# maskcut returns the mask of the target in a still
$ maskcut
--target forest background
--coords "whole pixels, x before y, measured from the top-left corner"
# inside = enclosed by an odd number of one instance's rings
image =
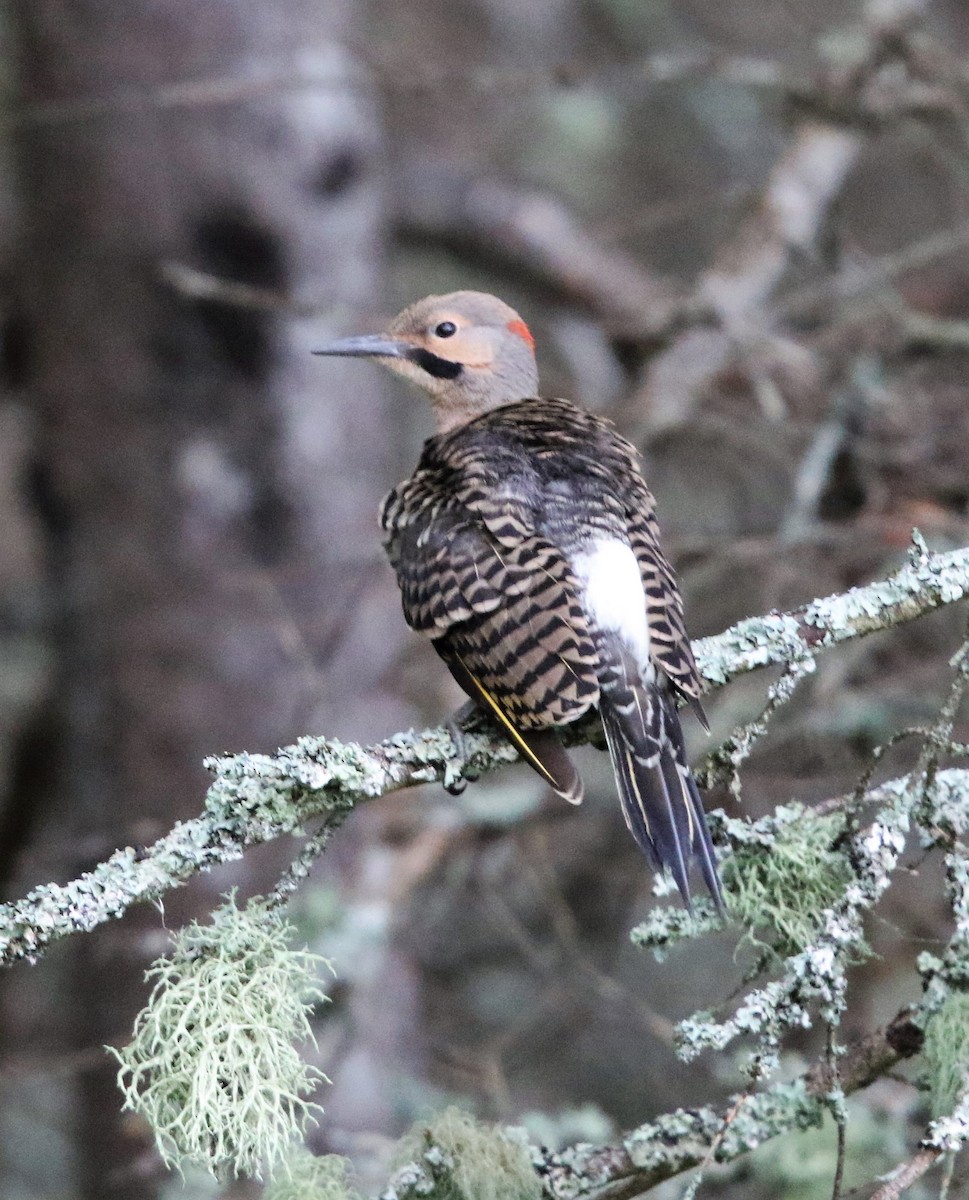
[[[339,333],[373,331],[415,297],[465,286],[496,292],[522,312],[536,336],[544,388],[611,416],[641,448],[694,637],[882,577],[906,560],[913,525],[937,551],[969,545],[969,10],[957,0],[734,0],[727,6],[696,0],[250,0],[5,0],[0,22],[0,895],[12,900],[40,882],[72,879],[124,845],[145,846],[202,807],[207,753],[272,750],[310,732],[364,743],[441,720],[460,700],[430,647],[406,629],[375,525],[378,500],[413,464],[431,424],[425,404],[367,365],[312,359],[312,348]],[[313,1057],[332,1079],[312,1147],[349,1155],[371,1192],[387,1177],[392,1142],[413,1120],[454,1101],[547,1143],[602,1142],[676,1105],[725,1104],[738,1079],[716,1054],[679,1062],[673,1024],[740,986],[736,930],[676,949],[660,964],[627,936],[655,905],[650,874],[623,827],[605,756],[584,751],[589,799],[578,813],[555,807],[520,767],[490,776],[454,800],[433,784],[362,805],[336,835],[292,904],[302,936],[337,968]],[[142,1121],[124,1113],[104,1043],[123,1044],[147,993],[142,973],[176,928],[237,886],[242,896],[268,890],[293,851],[274,842],[117,922],[57,945],[38,966],[17,965],[0,980],[0,1197],[155,1197],[171,1187]],[[743,768],[742,802],[721,785],[710,802],[756,818],[793,799],[813,803],[845,794],[896,731],[934,722],[949,690],[965,614],[953,608],[829,651],[776,715]],[[921,993],[913,956],[942,945],[952,923],[939,863],[912,850],[867,931],[876,953],[853,968],[843,1040],[876,1030]],[[862,1182],[910,1155],[926,1112],[909,1082],[884,1079],[859,1102],[849,1154]],[[702,1185],[727,1196],[829,1195],[836,1154],[831,1132],[805,1152],[797,1135]],[[770,678],[761,671],[710,697],[712,740],[690,738],[697,759],[762,710]],[[824,1030],[793,1032],[784,1043],[792,1072],[824,1051]],[[892,748],[891,776],[913,767],[918,746]]]

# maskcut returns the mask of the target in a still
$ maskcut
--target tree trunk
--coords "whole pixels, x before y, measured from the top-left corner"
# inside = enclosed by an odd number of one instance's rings
[[[60,673],[42,758],[53,763],[53,785],[37,805],[30,855],[20,854],[19,881],[76,874],[117,845],[143,842],[200,804],[202,755],[227,748],[270,749],[300,733],[313,706],[323,718],[339,689],[341,726],[374,707],[373,687],[384,661],[377,650],[355,680],[341,679],[322,698],[313,650],[360,636],[359,621],[384,621],[382,611],[333,623],[348,611],[375,554],[374,506],[392,470],[379,381],[353,364],[328,364],[325,377],[309,353],[316,340],[380,294],[383,199],[375,162],[380,132],[366,88],[336,39],[346,34],[351,10],[339,0],[278,0],[272,5],[226,5],[215,0],[133,1],[121,7],[102,0],[22,0],[15,7],[25,109],[18,131],[25,229],[17,289],[26,392],[38,418],[36,493],[48,536]],[[144,1130],[123,1131],[111,1065],[95,1048],[125,1038],[144,993],[141,972],[159,948],[150,911],[78,943],[16,987],[7,1017],[8,1043],[92,1051],[77,1087],[74,1111],[80,1193],[94,1198],[147,1196],[154,1192]],[[322,306],[322,321],[180,294],[162,275],[170,262]]]

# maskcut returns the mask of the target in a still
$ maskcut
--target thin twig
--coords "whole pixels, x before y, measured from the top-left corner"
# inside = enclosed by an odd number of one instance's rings
[[[663,334],[680,314],[687,298],[681,288],[647,270],[630,256],[600,244],[581,225],[563,203],[552,195],[510,185],[499,179],[462,174],[445,164],[432,166],[420,161],[402,167],[398,179],[398,233],[404,240],[435,241],[472,253],[483,253],[492,263],[496,256],[522,269],[572,302],[593,310],[613,335],[648,339]]]
[[[852,301],[881,288],[910,271],[919,268],[969,245],[969,224],[964,223],[929,235],[896,251],[848,267],[816,284],[808,285],[792,291],[772,306],[772,314],[775,319],[789,320],[806,316],[834,301]],[[847,320],[853,320],[853,309],[846,312]]]
[[[955,676],[950,687],[949,694],[932,728],[921,753],[918,766],[925,776],[925,793],[930,792],[938,769],[939,754],[950,742],[956,717],[969,684],[969,624],[967,624],[966,639],[950,663],[955,669]]]
[[[322,300],[299,300],[268,289],[224,279],[176,262],[163,262],[159,269],[160,277],[178,293],[190,299],[212,301],[251,311],[282,314],[310,318],[330,318],[338,311],[332,303]]]
[[[868,1200],[898,1200],[899,1196],[921,1178],[936,1164],[943,1152],[936,1147],[922,1149],[907,1163],[891,1176]]]
[[[244,73],[175,81],[142,89],[128,89],[99,96],[75,97],[62,101],[12,104],[8,95],[4,109],[0,107],[0,130],[29,129],[60,126],[153,110],[192,109],[233,104],[272,95],[282,95],[305,90],[312,91],[329,90],[342,93],[365,82],[365,77],[351,67],[349,58],[335,55],[269,65],[261,64]]]
[[[837,1134],[837,1150],[835,1171],[832,1186],[832,1200],[841,1200],[846,1158],[846,1145],[847,1121],[839,1062],[839,1048],[837,1044],[836,1027],[832,1021],[827,1024],[826,1059],[831,1078],[832,1087],[828,1095],[829,1109],[835,1121]]]
[[[767,702],[758,717],[735,730],[709,757],[702,782],[705,787],[711,787],[722,781],[737,801],[741,801],[740,767],[751,753],[757,741],[767,733],[770,720],[776,711],[790,700],[800,683],[815,671],[815,661],[809,655],[790,662],[779,679],[768,688]]]
[[[725,1115],[723,1123],[717,1135],[713,1140],[703,1160],[699,1165],[693,1179],[683,1195],[682,1200],[693,1200],[703,1180],[706,1171],[713,1162],[719,1149],[750,1095],[748,1090],[736,1097],[735,1102]]]
[[[326,849],[333,832],[332,826],[324,825],[316,834],[309,838],[300,853],[279,880],[267,897],[270,908],[285,906],[302,881],[308,876],[313,865]]]

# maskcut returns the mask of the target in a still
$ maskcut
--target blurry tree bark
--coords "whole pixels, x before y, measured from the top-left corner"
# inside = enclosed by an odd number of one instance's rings
[[[20,53],[21,109],[13,121],[27,222],[16,271],[16,331],[25,393],[39,423],[34,491],[47,536],[59,662],[56,698],[38,759],[46,768],[19,797],[33,811],[4,887],[41,875],[73,875],[122,841],[144,842],[194,803],[201,754],[215,745],[273,748],[302,726],[320,681],[295,629],[346,612],[373,547],[373,509],[389,474],[380,388],[372,378],[342,388],[331,370],[323,393],[309,354],[321,323],[184,298],[162,280],[161,264],[174,260],[240,282],[331,304],[334,325],[380,290],[383,196],[375,161],[380,132],[371,98],[343,48],[352,12],[341,0],[282,0],[266,6],[180,0],[161,6],[140,0],[119,9],[100,0],[23,0],[11,10]],[[94,1048],[125,1033],[143,997],[142,970],[151,956],[142,913],[6,989],[6,1049],[28,1045],[51,1053]],[[155,1193],[143,1161],[144,1136],[122,1131],[113,1068],[96,1053],[79,1073],[71,1112],[43,1114],[52,1124],[73,1124],[72,1156],[84,1196],[137,1198]],[[290,90],[258,88],[268,72],[305,81]],[[363,695],[385,663],[377,652],[354,692]],[[213,80],[201,96],[175,86]]]

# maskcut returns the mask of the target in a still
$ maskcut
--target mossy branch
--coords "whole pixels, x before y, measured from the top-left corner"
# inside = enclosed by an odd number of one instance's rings
[[[447,728],[402,733],[369,748],[320,737],[305,737],[273,756],[242,753],[206,761],[215,778],[207,794],[203,815],[181,823],[147,849],[122,848],[91,871],[68,883],[41,885],[16,902],[0,905],[0,964],[37,960],[51,943],[74,932],[87,931],[122,914],[135,903],[156,899],[202,870],[240,858],[247,847],[287,834],[297,834],[311,818],[336,829],[356,804],[413,785],[487,772],[516,759],[510,745],[487,730],[471,730],[464,739],[462,760]],[[916,533],[910,561],[888,579],[819,600],[788,613],[772,613],[740,622],[720,635],[701,640],[694,645],[701,672],[712,688],[765,665],[804,661],[841,642],[908,621],[969,596],[969,548],[945,553],[929,553]],[[574,730],[575,740],[585,740],[593,726]]]
[[[607,1195],[613,1200],[635,1196],[712,1158],[719,1163],[730,1162],[776,1136],[819,1126],[829,1109],[828,1098],[832,1085],[831,1068],[824,1061],[795,1080],[773,1086],[757,1094],[733,1099],[724,1112],[710,1107],[682,1109],[661,1116],[629,1132],[619,1142],[604,1146],[580,1145],[556,1152],[534,1149],[532,1162],[543,1183],[543,1194],[551,1200],[574,1200],[591,1195]],[[920,1052],[924,1037],[911,1009],[904,1009],[887,1025],[847,1050],[839,1062],[839,1082],[846,1095],[864,1088],[899,1062]],[[412,1200],[432,1194],[440,1157],[431,1146],[420,1160],[406,1164],[381,1195],[381,1200]]]

